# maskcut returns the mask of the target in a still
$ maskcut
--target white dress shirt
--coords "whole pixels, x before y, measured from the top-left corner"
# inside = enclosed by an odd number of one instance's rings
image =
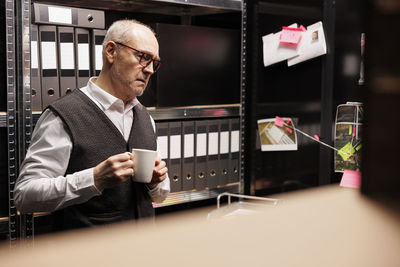
[[[68,206],[85,202],[91,198],[102,194],[94,185],[93,167],[64,176],[67,169],[72,148],[72,142],[63,121],[54,113],[50,109],[46,109],[39,119],[32,134],[31,143],[20,169],[20,174],[17,180],[14,192],[15,203],[18,210],[24,213],[29,213],[43,211],[54,211]],[[132,108],[139,102],[136,98],[127,104],[98,87],[94,82],[97,77],[92,77],[87,86],[81,89],[106,115],[117,127],[127,141],[131,130],[133,118]],[[166,179],[148,192],[154,202],[162,202],[167,196],[170,190],[170,182],[167,174]],[[151,118],[152,125],[155,131],[155,121]]]

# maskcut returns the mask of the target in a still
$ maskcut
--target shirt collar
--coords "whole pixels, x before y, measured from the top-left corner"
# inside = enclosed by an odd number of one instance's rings
[[[87,90],[88,92],[93,98],[103,109],[103,110],[107,110],[111,108],[113,105],[117,105],[123,107],[124,113],[131,110],[131,109],[139,103],[139,102],[136,97],[125,105],[124,104],[122,100],[110,94],[95,84],[97,77],[91,77],[88,83]]]

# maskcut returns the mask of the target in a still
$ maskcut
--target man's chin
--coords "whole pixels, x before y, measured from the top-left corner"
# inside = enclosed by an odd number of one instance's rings
[[[145,87],[143,88],[136,88],[134,89],[135,95],[139,97],[139,96],[143,95],[144,92],[146,88]]]

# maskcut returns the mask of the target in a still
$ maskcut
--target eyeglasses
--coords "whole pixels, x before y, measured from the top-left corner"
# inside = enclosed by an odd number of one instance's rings
[[[119,42],[114,42],[117,43],[119,45],[129,48],[133,50],[138,54],[139,60],[139,64],[145,68],[151,64],[152,62],[153,64],[153,71],[154,73],[158,71],[161,66],[161,64],[160,60],[154,59],[152,55],[149,54],[141,51],[129,46]]]

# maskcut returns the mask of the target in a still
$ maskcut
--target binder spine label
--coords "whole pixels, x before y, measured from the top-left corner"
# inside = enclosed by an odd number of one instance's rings
[[[31,46],[31,69],[35,69],[37,72],[38,66],[38,46],[37,48],[38,43],[35,35],[32,35]]]
[[[206,144],[207,140],[207,134],[205,133],[199,133],[197,134],[196,151],[196,156],[199,157],[206,156],[207,152],[207,148]],[[200,128],[202,128],[201,126]],[[200,130],[201,132],[201,129]],[[205,132],[205,129],[204,130]]]
[[[235,130],[231,132],[231,152],[234,153],[239,152],[239,130]]]
[[[158,149],[160,152],[160,157],[163,161],[164,160],[168,159],[168,137],[166,136],[158,136],[157,139],[157,143]]]
[[[67,8],[50,6],[48,8],[48,21],[54,23],[59,23],[72,24],[72,10],[69,8]]]
[[[62,40],[60,40],[60,57],[61,61],[60,64],[61,70],[74,70],[75,66],[74,61],[74,47],[72,40],[70,41],[72,42],[62,42]],[[65,72],[61,73],[62,76],[74,76],[74,72],[72,72],[72,75],[64,75],[67,74],[71,74],[68,72],[63,71]],[[73,34],[69,34],[72,38]]]
[[[221,155],[225,154],[228,155],[229,151],[229,132],[227,131],[223,131],[222,133],[221,131],[220,148],[220,153]]]
[[[188,144],[194,144],[194,134],[185,134],[184,137],[184,144],[185,142],[184,151],[184,158],[193,158],[194,156],[194,146]]]
[[[170,144],[171,146],[170,157],[171,161],[173,159],[179,159],[180,161],[181,155],[181,135],[173,135],[171,136],[170,137]]]
[[[43,51],[41,56],[42,62],[42,69],[45,70],[54,70],[56,74],[50,75],[48,76],[56,76],[57,74],[57,66],[55,58],[57,57],[56,48],[55,36],[55,32],[45,32],[45,31],[41,33],[41,51]]]

